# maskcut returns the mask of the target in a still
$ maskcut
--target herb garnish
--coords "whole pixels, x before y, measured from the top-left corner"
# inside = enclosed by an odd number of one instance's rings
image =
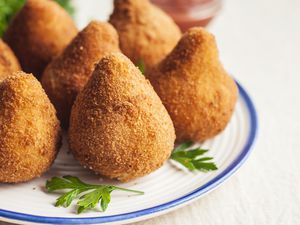
[[[145,70],[146,70],[145,64],[143,60],[139,60],[137,64],[138,65],[136,65],[143,75],[145,74]]]
[[[103,185],[89,184],[82,181],[78,178],[73,176],[63,176],[62,178],[54,177],[46,182],[46,187],[49,192],[53,192],[59,190],[70,190],[62,195],[56,200],[55,206],[69,207],[73,201],[73,200],[78,199],[77,204],[77,214],[81,213],[86,210],[95,209],[99,204],[102,211],[106,210],[110,202],[111,198],[111,192],[115,190],[123,191],[128,192],[132,192],[141,195],[145,192],[123,188],[111,185]],[[189,149],[193,144],[192,142],[186,142],[181,144],[174,149],[171,155],[170,159],[178,162],[191,171],[197,170],[205,172],[216,170],[218,169],[215,163],[211,162],[212,157],[200,157],[209,151],[200,147]]]
[[[123,188],[111,185],[101,185],[89,184],[82,182],[79,178],[72,176],[63,176],[62,178],[54,177],[46,182],[46,187],[49,193],[58,190],[62,190],[66,189],[70,190],[59,197],[56,202],[55,206],[57,207],[61,206],[66,207],[70,206],[73,200],[78,199],[77,204],[78,208],[76,209],[78,214],[86,210],[94,209],[100,204],[102,211],[106,210],[111,199],[110,195],[112,191],[117,190],[122,191],[131,192],[142,195],[145,192]]]
[[[176,161],[191,171],[198,170],[204,172],[212,171],[218,169],[214,162],[209,161],[213,159],[212,157],[199,157],[209,151],[207,149],[203,149],[199,147],[192,149],[188,149],[194,144],[191,142],[186,142],[182,144],[181,144],[174,149],[171,155],[171,159]]]
[[[24,4],[25,0],[0,0],[0,37],[3,35],[9,23],[12,18]]]
[[[72,1],[70,0],[55,0],[58,4],[62,6],[71,16],[73,16],[75,12],[75,9],[73,5],[72,6]]]

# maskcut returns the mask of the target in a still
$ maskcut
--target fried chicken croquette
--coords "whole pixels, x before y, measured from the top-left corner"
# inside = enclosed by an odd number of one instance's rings
[[[160,61],[172,50],[180,38],[181,36],[181,31],[172,19],[165,13],[157,7],[149,2],[149,0],[114,0],[114,10],[109,20],[118,31],[120,40],[120,47],[123,53],[136,65],[142,62],[144,63],[147,70]]]
[[[50,166],[53,162],[57,154],[60,142],[60,125],[56,115],[55,109],[46,95],[40,84],[33,75],[22,72],[16,72],[4,80],[0,84],[0,183],[15,183],[28,181],[43,174]]]
[[[175,139],[175,131],[171,120],[164,106],[150,84],[129,59],[120,53],[114,53],[103,58],[96,67],[91,78],[83,90],[77,97],[72,109],[70,122],[69,135],[69,143],[71,151],[81,164],[95,172],[111,178],[126,181],[148,174],[161,166],[169,157],[173,148]]]
[[[19,11],[10,24],[4,36],[4,39],[15,53],[20,62],[22,67],[25,72],[32,73],[38,78],[41,76],[43,71],[49,62],[62,51],[77,34],[77,29],[71,18],[64,9],[55,2],[51,0],[27,0],[23,8]]]
[[[228,123],[232,115],[237,100],[238,90],[234,80],[227,74],[219,60],[218,52],[214,36],[201,28],[192,28],[185,33],[182,38],[172,52],[147,75],[153,86],[169,113],[175,126],[177,141],[182,141],[186,140],[195,141],[203,141],[216,135],[222,131]]]
[[[20,65],[16,57],[10,48],[0,39],[0,82],[4,79],[8,77],[11,73],[18,71],[22,70],[21,69]]]
[[[113,52],[119,52],[118,34],[111,24],[94,21],[92,21],[87,27],[76,36],[59,57],[58,57],[49,64],[43,74],[41,81],[44,88],[50,99],[54,105],[58,113],[58,117],[66,129],[68,126],[71,109],[77,95],[82,89],[90,77],[95,65],[105,54]]]

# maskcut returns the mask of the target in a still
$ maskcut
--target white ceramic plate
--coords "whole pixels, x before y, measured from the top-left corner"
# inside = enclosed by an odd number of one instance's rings
[[[168,212],[201,197],[218,186],[234,173],[242,164],[247,157],[256,135],[257,123],[256,113],[251,100],[243,88],[239,85],[240,96],[233,116],[225,131],[216,137],[203,143],[204,147],[210,149],[208,156],[213,156],[215,161],[219,168],[217,171],[206,173],[197,172],[193,173],[176,169],[169,161],[162,168],[147,176],[125,184],[104,180],[92,174],[78,165],[71,155],[67,153],[67,146],[65,142],[55,163],[49,172],[40,178],[24,184],[12,185],[0,184],[0,220],[21,224],[37,223],[58,224],[95,224],[103,223],[107,224],[120,223],[127,223],[141,220]],[[54,176],[61,176],[64,175],[74,175],[79,177],[88,182],[101,183],[109,182],[124,187],[144,191],[146,195],[134,195],[123,192],[112,192],[112,201],[106,212],[92,211],[77,215],[75,207],[66,208],[56,208],[53,205],[58,195],[46,193],[44,188],[46,180]]]

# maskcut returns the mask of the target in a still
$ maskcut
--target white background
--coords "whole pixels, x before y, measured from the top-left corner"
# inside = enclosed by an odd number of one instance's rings
[[[220,14],[210,26],[209,30],[217,37],[221,59],[228,71],[234,75],[249,91],[257,107],[259,119],[259,130],[258,137],[253,154],[237,174],[220,188],[194,203],[177,211],[137,224],[142,225],[171,225],[175,224],[182,225],[201,224],[210,225],[239,225],[243,224],[274,225],[292,225],[300,224],[300,0],[229,0],[224,2],[224,7]],[[96,0],[98,5],[102,7],[105,12],[110,10],[109,6],[103,7],[104,3],[110,0]],[[105,15],[95,15],[99,18],[106,18]],[[91,5],[91,11],[96,12]]]
[[[247,162],[235,176],[217,190],[189,206],[163,216],[138,224],[149,225],[153,224],[158,225],[188,225],[192,224],[203,225],[240,225],[244,224],[251,225],[295,225],[300,224],[300,0],[232,0],[224,2],[224,8],[218,17],[208,29],[216,35],[222,60],[225,66],[250,92],[257,107],[259,119],[259,132],[254,151]]]
[[[239,225],[243,224],[274,225],[293,225],[300,224],[300,0],[229,0],[224,2],[224,7],[219,15],[210,26],[209,30],[217,37],[221,59],[228,71],[234,75],[246,88],[250,93],[258,109],[259,123],[259,132],[254,151],[248,160],[238,173],[218,189],[201,199],[190,205],[163,216],[134,224],[138,225],[193,225]],[[76,4],[80,7],[78,18],[81,28],[92,18],[105,19],[111,9],[110,0],[75,0]]]

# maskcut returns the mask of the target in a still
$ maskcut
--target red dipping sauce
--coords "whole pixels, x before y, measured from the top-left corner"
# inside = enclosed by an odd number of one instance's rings
[[[181,29],[184,33],[188,28],[196,26],[200,26],[205,27],[214,17],[219,11],[221,7],[222,0],[150,0],[171,16]]]

